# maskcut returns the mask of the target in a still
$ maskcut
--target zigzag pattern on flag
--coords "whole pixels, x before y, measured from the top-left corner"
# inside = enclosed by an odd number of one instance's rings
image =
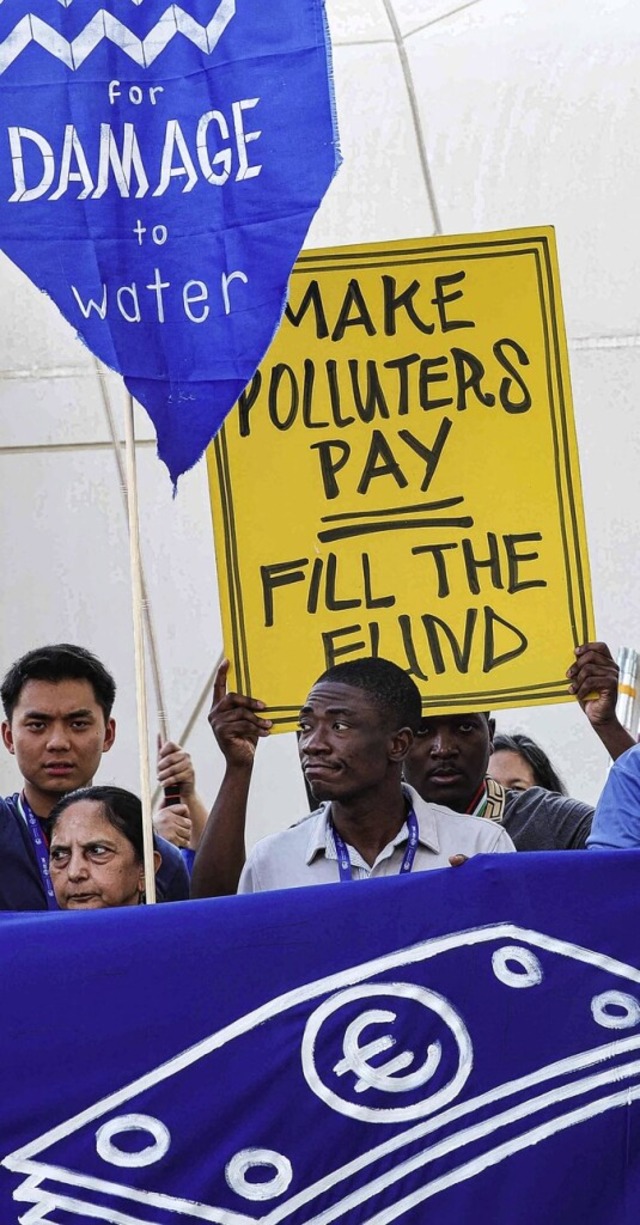
[[[74,1],[72,0],[57,0],[62,6],[67,7]],[[144,2],[142,0],[132,0],[132,3],[139,5]],[[0,4],[4,1],[0,0]]]
[[[58,0],[58,2],[65,7],[68,7],[74,0]],[[142,0],[132,0],[132,3],[139,5],[144,1]],[[1,4],[4,0],[0,0]]]
[[[107,40],[117,46],[141,67],[145,68],[152,64],[177,34],[181,34],[206,54],[211,54],[236,11],[236,0],[221,0],[214,15],[206,25],[201,24],[176,4],[171,4],[144,38],[139,37],[114,15],[103,9],[99,10],[76,36],[70,40],[34,14],[25,14],[0,45],[0,74],[4,72],[30,43],[36,43],[74,71],[80,67],[97,46]]]

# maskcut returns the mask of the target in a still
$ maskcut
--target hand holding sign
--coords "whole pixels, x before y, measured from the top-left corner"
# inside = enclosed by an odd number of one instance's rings
[[[567,676],[570,681],[569,691],[574,694],[593,726],[608,722],[615,716],[618,686],[618,667],[606,643],[594,642],[581,645],[575,649],[576,661],[568,670]]]
[[[576,662],[568,669],[567,676],[570,681],[569,690],[576,698],[592,726],[614,760],[634,744],[634,739],[619,720],[616,711],[618,692],[619,668],[605,642],[588,642],[576,648]]]

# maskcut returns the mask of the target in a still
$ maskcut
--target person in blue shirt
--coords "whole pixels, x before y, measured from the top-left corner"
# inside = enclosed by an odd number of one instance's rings
[[[640,743],[631,747],[613,762],[603,790],[596,807],[588,844],[589,849],[603,850],[610,849],[637,849],[640,845]]]
[[[69,644],[56,644],[34,649],[14,663],[4,677],[0,689],[5,718],[1,726],[4,745],[15,758],[23,779],[22,791],[0,800],[0,910],[27,911],[57,909],[48,866],[49,829],[48,820],[55,803],[66,793],[91,784],[104,754],[110,750],[115,740],[115,723],[111,713],[115,695],[115,681],[102,663],[87,649]],[[164,841],[161,846],[162,862],[158,879],[164,900],[185,900],[189,893],[188,875],[178,848]]]

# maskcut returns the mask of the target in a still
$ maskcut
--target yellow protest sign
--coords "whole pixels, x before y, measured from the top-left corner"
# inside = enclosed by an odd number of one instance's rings
[[[234,687],[265,700],[280,731],[295,726],[298,710],[315,678],[331,663],[374,653],[394,660],[415,677],[426,710],[472,710],[567,700],[566,674],[575,646],[594,637],[590,584],[569,376],[553,229],[545,228],[460,237],[404,241],[305,253],[293,268],[287,312],[267,356],[208,453],[209,473],[226,649],[232,661]]]

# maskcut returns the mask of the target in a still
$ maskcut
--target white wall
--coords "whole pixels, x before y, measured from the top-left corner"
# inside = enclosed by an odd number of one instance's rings
[[[620,643],[636,644],[640,586],[635,569],[640,433],[635,418],[640,396],[640,308],[636,290],[640,261],[636,231],[640,182],[638,65],[640,10],[637,0],[443,0],[328,0],[344,163],[314,223],[307,246],[316,246],[552,223],[557,230],[584,488],[598,634],[615,650]],[[120,688],[117,704],[119,739],[100,776],[138,787],[126,523],[107,406],[121,435],[120,380],[109,376],[106,405],[93,361],[51,305],[4,258],[0,266],[0,506],[4,526],[0,557],[3,586],[0,668],[37,643],[67,639],[92,647],[114,671]],[[182,479],[177,502],[154,452],[151,427],[141,412],[138,419],[141,514],[146,578],[165,703],[173,736],[183,739],[194,755],[202,792],[213,796],[222,768],[206,722],[212,669],[222,647],[204,464]],[[499,727],[526,729],[546,746],[576,795],[594,800],[604,777],[606,757],[576,706],[561,706],[501,713]],[[292,736],[281,736],[261,745],[250,819],[250,839],[290,821],[305,805]],[[12,758],[1,756],[0,785],[6,792],[17,784]]]

